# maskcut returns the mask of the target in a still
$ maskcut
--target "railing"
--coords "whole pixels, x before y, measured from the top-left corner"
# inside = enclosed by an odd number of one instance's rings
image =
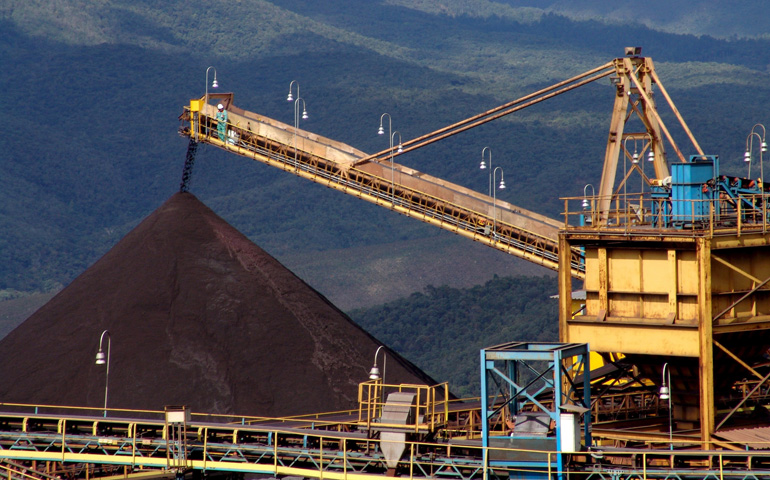
[[[480,441],[450,442],[407,442],[395,472],[402,478],[421,479],[448,477],[461,480],[520,478],[526,476],[537,478],[601,479],[634,480],[657,479],[770,479],[770,452],[763,450],[742,451],[708,450],[709,445],[675,439],[670,443],[659,439],[654,441],[660,449],[605,448],[574,452],[522,448],[482,447]],[[250,428],[243,438],[218,438],[207,433],[216,426],[201,426],[206,434],[203,441],[187,441],[189,468],[212,472],[239,472],[247,474],[284,476],[289,475],[340,480],[359,480],[385,476],[388,469],[382,451],[383,440],[373,440],[362,434],[306,430],[301,433],[269,428]],[[4,425],[0,432],[0,456],[8,461],[123,465],[130,469],[155,469],[161,473],[167,470],[165,457],[166,442],[152,437],[109,435],[95,437],[88,432],[59,433],[52,431],[17,432]]]
[[[675,236],[678,232],[690,234],[708,234],[713,235],[767,232],[770,222],[767,203],[770,199],[770,194],[739,194],[732,197],[722,194],[716,199],[695,199],[679,200],[651,192],[612,195],[611,209],[600,212],[601,196],[567,197],[562,199],[564,203],[564,228],[572,230],[593,230],[610,233],[645,233],[653,235],[657,232]]]
[[[654,415],[659,414],[663,406],[657,393],[645,391],[607,394],[603,395],[592,403],[591,410],[592,422],[595,424],[602,421],[638,418],[649,415]]]
[[[448,386],[446,382],[432,386],[403,384],[393,385],[383,384],[381,380],[372,380],[359,384],[359,405],[358,424],[370,431],[373,427],[382,428],[393,428],[410,431],[416,433],[421,432],[425,433],[434,432],[447,425],[449,414]],[[414,400],[411,406],[414,410],[411,424],[387,424],[380,421],[382,410],[387,401],[387,395],[394,392],[405,392],[414,393]]]

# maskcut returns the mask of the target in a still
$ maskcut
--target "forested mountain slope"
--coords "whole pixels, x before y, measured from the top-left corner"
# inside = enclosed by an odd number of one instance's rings
[[[175,133],[183,104],[204,93],[207,67],[214,66],[221,91],[233,91],[238,105],[291,124],[293,108],[285,99],[290,81],[297,80],[311,117],[301,127],[371,152],[382,150],[388,141],[375,133],[381,113],[391,113],[394,128],[406,139],[424,134],[621,56],[625,46],[640,45],[655,60],[662,79],[706,152],[720,154],[725,168],[741,171],[745,138],[754,123],[768,121],[770,46],[761,36],[719,38],[661,32],[653,21],[646,26],[601,20],[602,10],[583,20],[567,11],[566,2],[549,2],[541,8],[522,2],[352,1],[267,0],[150,2],[121,0],[0,0],[0,83],[5,93],[0,102],[8,120],[0,144],[0,291],[53,291],[79,274],[178,188],[187,143]],[[434,285],[471,286],[497,275],[544,273],[528,265],[469,242],[278,171],[206,148],[200,150],[190,190],[222,217],[344,309],[380,303]],[[585,184],[599,182],[613,91],[604,81],[403,157],[401,163],[483,192],[489,178],[477,169],[481,150],[488,145],[509,186],[501,199],[555,217],[561,209],[560,195],[580,195]],[[730,2],[714,2],[714,21]],[[682,12],[686,2],[673,2]]]
[[[467,289],[430,286],[420,293],[377,307],[351,311],[351,317],[373,335],[422,368],[434,378],[449,382],[452,391],[461,396],[479,396],[480,380],[479,350],[511,341],[534,342],[558,342],[558,300],[550,297],[557,290],[556,279],[552,277],[495,277],[484,284]]]

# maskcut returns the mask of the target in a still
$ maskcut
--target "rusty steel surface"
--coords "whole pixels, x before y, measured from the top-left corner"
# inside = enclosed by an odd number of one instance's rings
[[[190,122],[190,127],[181,130],[182,134],[242,156],[265,163],[428,223],[554,270],[558,268],[557,236],[560,222],[541,215],[389,161],[368,161],[355,166],[357,160],[365,157],[364,153],[347,145],[282,123],[239,108],[230,103],[228,138],[223,141],[216,135],[213,105],[204,105],[196,115],[184,114],[179,117]],[[580,250],[571,251],[571,275],[582,279],[583,269]]]

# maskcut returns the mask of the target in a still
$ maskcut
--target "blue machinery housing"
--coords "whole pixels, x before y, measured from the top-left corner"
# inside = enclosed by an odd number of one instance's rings
[[[712,223],[730,225],[751,220],[753,224],[763,217],[767,221],[767,210],[763,195],[768,191],[760,179],[754,180],[749,178],[731,177],[719,174],[719,156],[708,155],[704,156],[691,156],[689,163],[675,163],[671,165],[670,185],[656,185],[651,187],[652,209],[652,216],[655,226],[662,228],[684,228]]]

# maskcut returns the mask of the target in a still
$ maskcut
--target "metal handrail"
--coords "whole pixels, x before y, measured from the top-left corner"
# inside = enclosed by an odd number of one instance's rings
[[[737,198],[695,199],[680,200],[656,197],[652,192],[620,194],[612,196],[614,207],[606,212],[600,212],[598,207],[601,203],[601,196],[565,197],[561,199],[564,203],[564,228],[575,231],[588,230],[598,230],[610,233],[614,232],[654,234],[655,231],[675,235],[679,232],[691,234],[741,234],[741,232],[767,232],[769,220],[767,213],[767,203],[770,199],[770,193],[756,194],[739,194]],[[599,222],[602,217],[609,219],[604,223]],[[663,203],[667,204],[664,209],[657,208]]]
[[[501,220],[496,220],[489,215],[401,184],[393,184],[391,179],[386,179],[355,167],[344,166],[317,156],[292,145],[280,144],[280,148],[272,150],[265,147],[273,141],[244,130],[239,124],[228,123],[227,132],[234,131],[234,135],[226,135],[223,142],[216,133],[216,120],[200,112],[195,121],[191,121],[192,130],[182,132],[190,137],[197,136],[198,140],[254,160],[258,160],[319,183],[359,197],[382,206],[387,206],[405,215],[415,217],[444,229],[466,236],[498,249],[558,271],[558,240]],[[572,254],[571,269],[574,276],[582,278],[585,266],[581,258],[582,252],[575,250]],[[518,216],[517,210],[508,210],[501,204],[497,209]],[[257,140],[266,142],[265,146],[259,144]]]

